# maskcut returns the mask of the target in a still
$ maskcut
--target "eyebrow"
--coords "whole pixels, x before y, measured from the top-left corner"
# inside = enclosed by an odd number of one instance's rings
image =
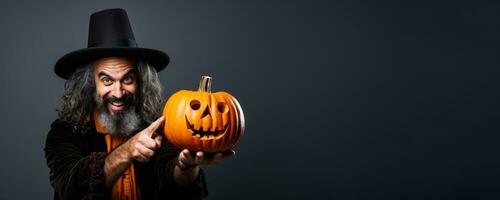
[[[134,68],[132,68],[128,70],[123,76],[124,77],[128,76],[133,73],[135,76],[136,72],[136,69]],[[103,71],[102,71],[98,73],[98,76],[99,78],[103,76],[107,76],[108,77],[114,79],[114,78],[105,72]]]

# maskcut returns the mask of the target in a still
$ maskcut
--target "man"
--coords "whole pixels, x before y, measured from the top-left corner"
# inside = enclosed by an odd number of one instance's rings
[[[200,199],[208,195],[203,172],[200,166],[214,164],[227,157],[234,155],[234,151],[218,153],[211,159],[206,158],[203,152],[197,152],[193,154],[186,149],[182,150],[173,147],[164,137],[160,127],[164,122],[161,113],[164,101],[161,97],[161,86],[157,72],[165,68],[169,61],[169,57],[161,51],[137,47],[126,12],[121,9],[109,9],[92,14],[90,21],[88,47],[65,55],[55,64],[55,71],[57,75],[67,80],[58,119],[52,125],[46,141],[45,152],[47,164],[50,169],[50,181],[55,191],[54,199]]]

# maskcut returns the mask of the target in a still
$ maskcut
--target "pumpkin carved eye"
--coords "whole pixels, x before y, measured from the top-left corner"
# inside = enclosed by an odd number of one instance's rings
[[[194,110],[198,110],[200,107],[200,102],[197,100],[192,100],[190,103],[190,107]]]
[[[217,105],[217,109],[220,113],[224,113],[227,112],[228,108],[226,104],[227,103],[221,102],[220,101]]]

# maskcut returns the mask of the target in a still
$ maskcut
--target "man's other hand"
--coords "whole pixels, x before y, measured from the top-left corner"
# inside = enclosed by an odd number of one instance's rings
[[[200,151],[196,152],[196,154],[192,155],[190,151],[187,149],[183,149],[185,150],[181,151],[178,157],[178,166],[182,171],[193,168],[197,166],[212,165],[216,164],[222,160],[224,159],[235,155],[235,151],[231,150],[216,153],[212,156],[206,156],[205,153]]]

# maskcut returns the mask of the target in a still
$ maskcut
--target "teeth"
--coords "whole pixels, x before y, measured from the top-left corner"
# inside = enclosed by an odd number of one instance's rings
[[[123,102],[118,103],[116,102],[111,102],[112,105],[119,106],[123,105]]]
[[[208,129],[210,128],[205,128],[197,124],[198,125],[191,124],[186,117],[186,122],[188,129],[192,134],[192,136],[196,137],[203,140],[212,140],[217,138],[220,137],[223,131],[226,130],[229,124],[226,124],[221,130],[217,130],[217,128],[213,127],[214,131]],[[199,126],[199,128],[196,127]]]

